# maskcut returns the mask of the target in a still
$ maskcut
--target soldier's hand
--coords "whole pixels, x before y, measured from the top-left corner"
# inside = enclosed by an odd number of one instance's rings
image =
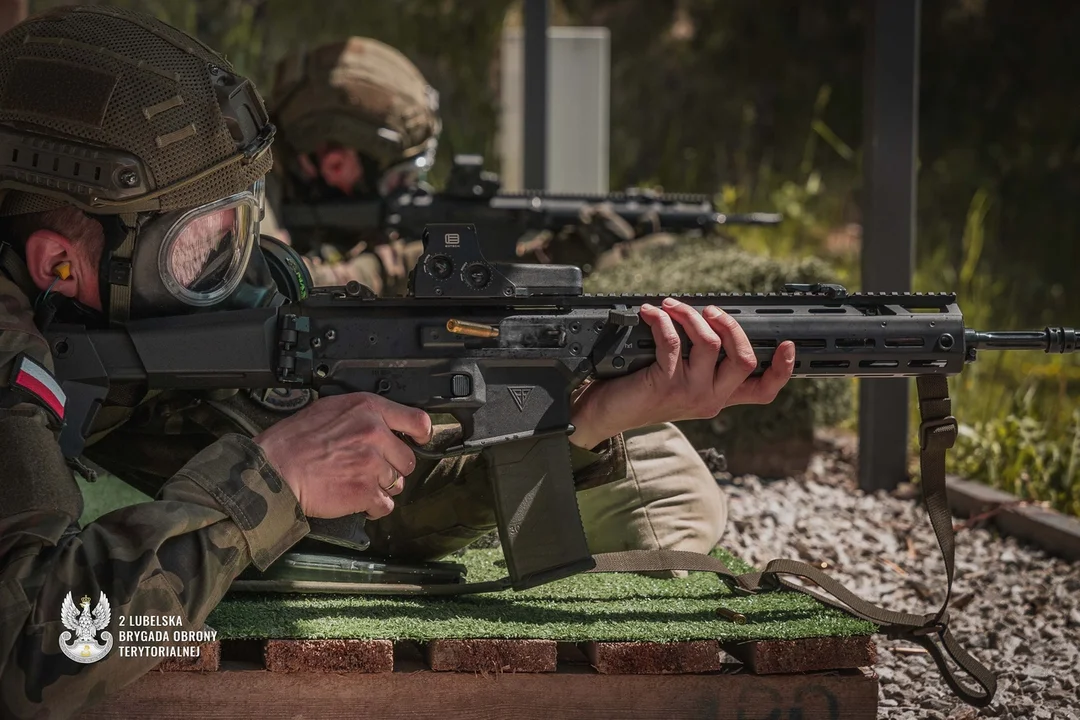
[[[595,263],[602,254],[637,237],[633,226],[617,214],[610,203],[584,204],[579,211],[579,222],[556,231],[544,231],[517,245],[517,255],[526,262],[534,262],[577,265],[586,273],[595,271]]]
[[[715,307],[707,307],[702,315],[688,305],[667,297],[661,308],[644,304],[639,316],[651,329],[656,348],[657,362],[630,375],[593,383],[575,401],[572,421],[576,429],[570,441],[587,449],[621,432],[657,423],[713,417],[726,407],[745,404],[769,404],[790,379],[794,366],[795,347],[790,341],[782,342],[774,353],[770,367],[761,376],[750,378],[757,365],[757,359],[747,336],[734,318]],[[682,357],[680,339],[674,323],[681,325],[692,345],[687,359]],[[726,356],[717,364],[721,348]]]
[[[394,508],[393,497],[402,491],[405,478],[416,466],[416,455],[394,432],[406,433],[419,444],[430,442],[433,424],[426,412],[399,404],[368,392],[322,397],[299,412],[275,424],[253,439],[289,485],[307,517],[334,518],[361,512],[373,520],[388,515]]]

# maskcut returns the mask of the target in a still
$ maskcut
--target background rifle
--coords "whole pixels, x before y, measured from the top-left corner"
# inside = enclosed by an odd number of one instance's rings
[[[412,275],[408,297],[376,299],[355,281],[344,287],[316,289],[307,299],[274,307],[145,320],[102,331],[54,324],[46,333],[67,399],[67,417],[59,439],[65,456],[78,457],[97,408],[112,391],[160,389],[206,390],[308,386],[323,395],[364,391],[432,412],[450,413],[462,424],[463,440],[454,447],[432,450],[409,443],[419,455],[436,458],[479,451],[487,462],[508,577],[502,581],[409,589],[427,592],[473,592],[512,588],[521,590],[586,571],[707,570],[751,593],[790,586],[779,574],[802,576],[842,601],[847,610],[929,650],[954,691],[973,704],[989,704],[997,681],[950,637],[947,613],[953,574],[953,538],[944,480],[944,454],[957,434],[945,379],[976,359],[978,349],[1036,349],[1063,354],[1077,350],[1077,331],[1059,327],[1030,332],[981,332],[966,328],[954,294],[848,293],[840,285],[796,285],[784,293],[675,296],[700,310],[713,303],[735,317],[747,334],[759,360],[755,375],[766,370],[780,341],[795,342],[795,377],[917,377],[922,421],[920,435],[924,498],[945,559],[949,588],[939,612],[924,616],[883,610],[860,600],[815,567],[789,560],[774,560],[762,572],[736,576],[717,560],[700,554],[644,551],[592,556],[580,519],[570,461],[571,393],[588,379],[625,375],[653,363],[656,354],[651,331],[637,316],[641,303],[661,304],[663,296],[583,295],[580,269],[572,266],[493,263],[484,258],[471,225],[438,225],[424,233],[425,251]],[[329,521],[310,520],[312,537],[361,551],[370,544],[360,515]],[[944,652],[978,681],[983,691],[962,688],[940,653]],[[329,583],[318,589],[348,593],[348,583]],[[683,355],[689,355],[689,341],[680,329]]]
[[[457,155],[450,173],[445,191],[436,193],[425,187],[398,192],[385,199],[330,201],[312,204],[289,203],[282,206],[280,222],[295,235],[294,245],[305,254],[314,248],[304,246],[306,231],[329,229],[347,232],[327,233],[324,242],[344,242],[349,246],[337,248],[343,252],[355,245],[360,233],[377,227],[409,239],[421,238],[427,225],[446,223],[469,223],[477,227],[484,256],[492,260],[514,260],[518,241],[531,232],[554,231],[582,224],[581,212],[584,207],[603,203],[635,229],[637,236],[653,232],[707,231],[722,225],[777,225],[783,217],[775,213],[728,214],[718,212],[708,195],[662,194],[638,188],[609,194],[561,194],[536,191],[502,192],[498,175],[482,169],[483,157],[476,155]],[[595,247],[591,250],[599,255],[610,247]]]

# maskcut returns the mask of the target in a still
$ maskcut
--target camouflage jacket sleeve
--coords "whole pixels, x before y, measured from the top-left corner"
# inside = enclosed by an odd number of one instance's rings
[[[169,632],[204,629],[205,619],[235,578],[250,562],[263,570],[309,530],[295,496],[252,441],[238,435],[225,436],[196,456],[165,484],[154,501],[119,509],[80,529],[76,522],[82,506],[76,483],[63,458],[44,410],[32,402],[9,403],[0,410],[0,597],[0,717],[66,717],[135,680],[163,660],[139,652],[162,644],[125,642],[122,632],[132,625],[131,618],[146,617],[173,624],[149,628]],[[24,296],[0,279],[0,392],[5,392],[12,360],[24,353],[51,368],[45,344],[28,321],[29,309]],[[61,652],[62,633],[70,643],[81,635],[61,618],[68,592],[76,605],[86,595],[97,613],[103,596],[110,611],[92,641],[107,643],[106,630],[114,643],[104,658],[92,663],[78,662]]]

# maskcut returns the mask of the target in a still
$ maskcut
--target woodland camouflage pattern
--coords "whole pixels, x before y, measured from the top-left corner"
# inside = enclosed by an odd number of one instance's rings
[[[0,717],[64,717],[128,684],[160,662],[160,658],[125,658],[114,649],[104,660],[92,665],[80,665],[60,654],[61,604],[65,594],[98,596],[103,591],[111,604],[113,635],[119,615],[182,616],[187,630],[200,629],[235,577],[250,563],[263,570],[307,532],[307,523],[292,492],[250,439],[229,434],[191,459],[160,488],[156,501],[118,510],[81,529],[76,525],[83,506],[73,474],[66,466],[42,408],[26,402],[0,412],[0,453],[5,459],[0,472]],[[8,281],[0,278],[0,376],[6,380],[14,357],[24,351],[52,368],[44,342],[29,323],[27,299]]]

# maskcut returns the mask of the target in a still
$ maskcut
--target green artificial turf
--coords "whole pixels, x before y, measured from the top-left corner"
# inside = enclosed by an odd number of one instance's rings
[[[374,639],[530,638],[566,641],[670,641],[710,639],[725,641],[859,635],[875,633],[876,627],[794,592],[778,592],[748,597],[733,596],[711,573],[691,573],[687,579],[654,579],[631,574],[584,574],[522,592],[507,591],[454,598],[261,594],[237,593],[227,595],[207,620],[222,638],[343,638]],[[150,499],[113,477],[103,477],[93,484],[79,482],[85,497],[84,524],[115,508]],[[467,581],[478,582],[504,577],[501,549],[475,549],[451,559],[468,567]],[[742,626],[715,615],[720,606],[745,614],[748,622]],[[747,564],[718,549],[714,554],[722,558],[735,573],[752,569]]]
[[[84,525],[113,510],[130,505],[148,501],[152,499],[114,476],[102,474],[92,483],[86,481],[80,476],[76,475],[77,482],[82,493],[85,507],[79,521]]]
[[[522,592],[509,591],[453,598],[307,595],[301,596],[237,593],[227,596],[207,621],[224,638],[347,638],[372,639],[528,638],[567,641],[671,641],[713,639],[725,641],[859,635],[876,632],[874,626],[822,605],[799,593],[779,592],[753,597],[735,597],[709,573],[691,573],[687,579],[653,579],[630,574],[581,575]],[[476,549],[457,559],[468,567],[468,581],[494,580],[506,574],[496,563],[502,557],[500,549]],[[716,609],[722,606],[744,614],[748,622],[742,626],[717,616]],[[717,552],[736,573],[750,568],[724,552]]]

